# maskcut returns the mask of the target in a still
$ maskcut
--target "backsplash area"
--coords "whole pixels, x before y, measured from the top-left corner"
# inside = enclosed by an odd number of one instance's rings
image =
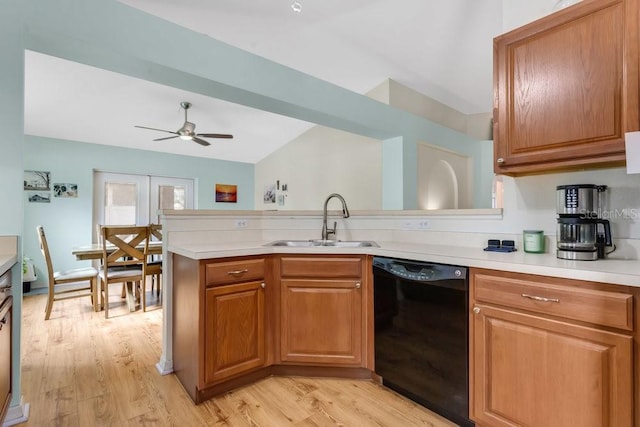
[[[523,229],[543,229],[546,235],[555,235],[556,223],[556,189],[557,185],[580,184],[586,184],[607,185],[606,204],[601,216],[611,222],[613,239],[640,239],[640,174],[634,174],[628,175],[625,168],[607,169],[520,177],[516,178],[504,177],[504,231],[517,232]]]

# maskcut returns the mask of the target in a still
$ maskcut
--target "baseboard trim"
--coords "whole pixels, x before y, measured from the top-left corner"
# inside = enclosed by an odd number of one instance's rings
[[[1,427],[8,427],[16,425],[28,421],[30,408],[30,404],[25,402],[22,396],[19,404],[15,406],[10,406],[7,411],[4,422]]]

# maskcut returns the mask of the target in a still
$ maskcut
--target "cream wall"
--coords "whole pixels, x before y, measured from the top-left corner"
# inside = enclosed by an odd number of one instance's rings
[[[255,165],[255,210],[321,210],[325,199],[330,193],[339,193],[346,199],[349,209],[358,210],[374,210],[381,209],[382,187],[382,145],[381,141],[317,125]],[[287,185],[288,191],[277,193],[285,199],[283,205],[263,202],[264,187],[278,182]]]
[[[255,210],[308,210],[321,209],[324,199],[330,194],[336,192],[344,195],[350,209],[367,210],[382,210],[382,141],[376,140],[317,125],[255,165]],[[427,119],[461,133],[466,133],[479,139],[488,139],[490,126],[490,114],[465,115],[392,80],[388,79],[367,94],[371,98]],[[417,187],[418,208],[425,209],[429,195],[435,192],[428,189],[434,181],[433,168],[445,160],[453,169],[457,177],[458,194],[454,201],[447,203],[447,208],[472,208],[474,203],[473,194],[473,185],[488,185],[486,193],[490,194],[491,178],[479,183],[473,180],[472,162],[470,157],[436,147],[440,141],[420,141],[435,146],[432,150],[423,146],[419,149]],[[263,199],[265,186],[278,184],[276,203],[265,203]],[[286,183],[288,190],[283,193],[281,185]],[[489,195],[486,204],[490,206]]]
[[[469,157],[444,149],[426,144],[418,144],[418,208],[423,209],[468,209],[473,207],[473,201],[471,191],[473,185],[472,178],[472,163]]]

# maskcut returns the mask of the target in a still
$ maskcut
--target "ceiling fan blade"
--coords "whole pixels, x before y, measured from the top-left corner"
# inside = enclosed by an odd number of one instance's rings
[[[177,136],[179,135],[175,135],[173,136],[165,137],[161,138],[153,139],[153,141],[159,141],[171,139],[179,137]]]
[[[135,125],[134,127],[139,128],[151,130],[159,131],[173,134],[178,135],[175,131],[171,131],[160,129],[148,127]]]
[[[195,136],[191,139],[195,142],[201,145],[205,146],[209,146],[210,144],[210,143],[197,137],[198,136]]]
[[[233,137],[233,135],[227,134],[207,133],[201,133],[196,135],[199,137],[215,138],[219,138],[232,139]]]

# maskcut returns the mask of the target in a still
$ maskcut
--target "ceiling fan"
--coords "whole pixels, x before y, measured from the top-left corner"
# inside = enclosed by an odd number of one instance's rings
[[[195,124],[187,120],[187,111],[192,105],[188,102],[184,101],[180,103],[181,108],[184,109],[185,115],[185,121],[181,128],[176,131],[172,131],[136,125],[133,127],[158,131],[173,134],[173,136],[155,139],[152,141],[158,141],[170,139],[178,137],[183,140],[192,140],[197,143],[204,146],[210,146],[209,142],[200,138],[219,138],[230,139],[234,136],[229,134],[207,133],[195,133]]]

